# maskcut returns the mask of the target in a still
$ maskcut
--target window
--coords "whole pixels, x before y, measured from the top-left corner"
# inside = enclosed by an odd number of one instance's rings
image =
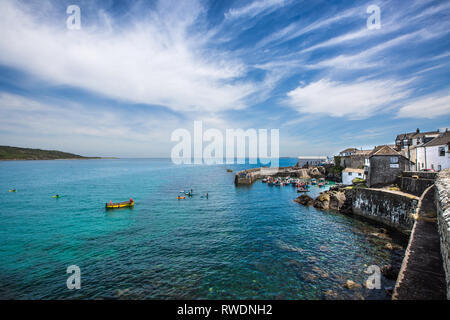
[[[398,157],[390,157],[390,168],[399,168],[399,162],[398,164],[399,160]]]
[[[361,173],[358,173],[358,176],[361,176]]]
[[[351,176],[352,176],[352,172],[349,172],[348,175]]]
[[[434,166],[435,165],[431,164],[431,169],[434,170]]]
[[[439,156],[445,156],[445,147],[439,147]]]
[[[438,171],[441,171],[442,170],[441,165],[438,165]]]

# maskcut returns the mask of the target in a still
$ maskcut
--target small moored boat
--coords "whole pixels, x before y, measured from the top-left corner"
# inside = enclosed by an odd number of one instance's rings
[[[111,201],[108,203],[106,203],[106,209],[122,208],[127,207],[133,207],[134,205],[134,200],[130,198],[130,200],[128,201],[116,203],[114,203]]]

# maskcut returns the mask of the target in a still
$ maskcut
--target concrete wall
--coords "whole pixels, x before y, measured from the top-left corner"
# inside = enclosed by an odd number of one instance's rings
[[[406,195],[399,193],[391,192],[387,190],[369,189],[356,189],[352,190],[352,208],[353,214],[359,215],[388,225],[397,229],[403,232],[407,232],[412,229],[414,222],[413,214],[415,214],[418,206],[419,198],[411,195]]]
[[[437,219],[440,238],[441,246],[441,251],[446,279],[447,289],[447,299],[450,299],[450,169],[446,169],[438,174],[435,184],[435,195],[437,214]]]
[[[391,184],[397,182],[398,178],[404,170],[408,170],[408,160],[402,156],[398,156],[398,168],[393,168],[390,164],[390,160],[391,156],[371,156],[370,159],[370,165],[369,169],[367,182],[369,187],[381,185]]]

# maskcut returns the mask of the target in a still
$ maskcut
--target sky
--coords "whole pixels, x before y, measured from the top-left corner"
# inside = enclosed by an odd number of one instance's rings
[[[171,141],[171,132],[182,127],[193,133],[194,121],[203,121],[203,129],[214,128],[223,132],[227,129],[280,129],[280,156],[333,155],[348,147],[367,148],[383,144],[394,144],[395,135],[416,130],[429,131],[450,126],[450,1],[403,1],[239,0],[90,1],[19,1],[1,0],[0,5],[0,145],[59,150],[89,156],[144,157],[168,157],[176,143]],[[68,5],[77,5],[80,9],[81,28],[77,30],[67,28]],[[366,9],[371,5],[380,7],[380,28],[368,28],[367,21],[373,12]]]

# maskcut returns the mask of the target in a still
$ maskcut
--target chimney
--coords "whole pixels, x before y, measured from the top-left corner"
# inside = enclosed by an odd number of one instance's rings
[[[418,127],[416,130],[416,133],[420,133],[420,129]]]

